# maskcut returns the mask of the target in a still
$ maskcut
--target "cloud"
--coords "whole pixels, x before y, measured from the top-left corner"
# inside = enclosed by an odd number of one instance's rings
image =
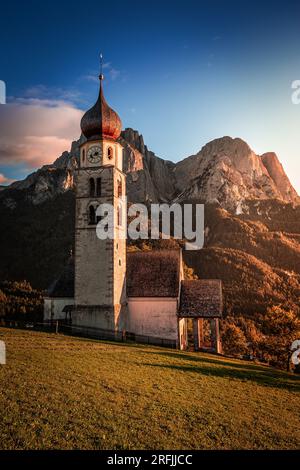
[[[94,74],[90,73],[92,74],[83,75],[81,78],[82,80],[86,80],[92,82],[98,83],[99,81],[98,75],[96,73]]]
[[[60,87],[48,87],[42,84],[38,84],[33,86],[26,89],[23,94],[23,98],[14,98],[13,101],[26,101],[41,100],[44,102],[59,102],[68,103],[72,105],[81,104],[86,101],[82,98],[82,94],[77,88],[73,87],[67,89]]]
[[[117,79],[121,74],[120,70],[114,68],[110,62],[108,62],[103,64],[103,69],[104,71],[107,70],[110,78],[113,81]]]
[[[16,166],[21,165],[30,168],[36,168],[45,164],[52,163],[62,152],[70,147],[71,142],[79,137],[80,133],[80,120],[83,112],[70,103],[61,99],[54,100],[50,98],[33,97],[27,98],[20,98],[11,103],[0,107],[0,165]]]
[[[14,180],[10,178],[8,178],[4,175],[1,172],[0,175],[0,185],[7,184],[11,184]]]
[[[113,66],[111,62],[107,62],[103,64],[103,73],[105,77],[112,81],[116,80],[117,78],[121,77],[121,71]],[[98,83],[99,78],[99,70],[97,71],[93,70],[93,71],[81,77],[82,80],[85,80]]]
[[[110,76],[111,80],[115,80],[119,77],[121,72],[118,70],[114,68],[111,68],[109,71]]]

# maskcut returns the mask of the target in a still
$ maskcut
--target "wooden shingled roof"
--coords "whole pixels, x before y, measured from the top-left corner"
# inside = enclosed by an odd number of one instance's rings
[[[155,250],[143,252],[127,252],[127,297],[178,297],[179,293],[181,261],[181,254],[180,250]]]
[[[180,278],[181,258],[180,250],[154,250],[156,251],[140,252],[127,252],[127,297],[178,297],[179,293]],[[49,297],[64,298],[74,298],[74,259],[71,258],[61,274],[48,290]]]
[[[182,281],[181,286],[180,306],[178,315],[181,317],[193,317],[214,318],[221,317],[223,308],[222,293],[222,284],[220,280],[206,280],[202,279],[200,280],[190,280]]]
[[[178,314],[179,317],[193,317],[214,318],[221,317],[223,308],[222,293],[222,284],[220,280],[181,280],[181,254],[180,250],[155,250],[143,252],[139,251],[127,253],[127,297],[167,297],[176,298],[180,295],[180,304]],[[71,258],[59,277],[48,290],[49,297],[56,298],[74,298],[74,259]]]

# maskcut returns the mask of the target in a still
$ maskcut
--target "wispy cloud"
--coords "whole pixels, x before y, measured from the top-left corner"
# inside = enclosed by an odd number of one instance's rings
[[[122,74],[120,70],[117,68],[113,66],[111,62],[107,62],[103,64],[103,72],[105,76],[105,78],[114,81],[119,78],[122,78]],[[83,79],[81,80],[86,80],[92,82],[98,82],[99,72],[100,71],[93,70],[79,78]]]
[[[72,141],[80,137],[80,120],[83,113],[80,108],[86,108],[90,103],[88,98],[74,86],[67,89],[60,87],[49,87],[42,84],[37,84],[26,89],[19,97],[11,96],[7,99],[8,104],[0,107],[0,167],[1,181],[8,183],[3,167],[23,168],[34,169],[46,164],[52,163],[62,152],[69,149]],[[103,67],[106,76],[112,81],[117,79],[121,72],[109,63],[105,63]],[[93,82],[98,82],[98,73],[91,73],[79,78]]]
[[[62,104],[67,104],[73,106],[79,106],[86,103],[86,100],[84,96],[81,91],[74,87],[67,88],[55,87],[49,87],[41,84],[37,84],[28,88],[24,90],[21,97],[11,96],[8,97],[8,103],[16,103],[38,105],[42,102],[42,105],[52,106],[56,106]]]
[[[113,65],[109,62],[103,64],[103,71],[107,70],[110,78],[113,81],[117,79],[121,74],[121,71],[112,66]]]
[[[86,74],[81,77],[82,80],[84,80],[92,82],[98,83],[99,79],[97,74]]]
[[[8,185],[15,181],[16,180],[10,179],[12,178],[7,178],[6,176],[1,173],[0,174],[0,184],[3,185]]]
[[[42,165],[52,163],[62,152],[70,147],[71,142],[79,137],[80,133],[80,128],[79,124],[82,115],[82,111],[69,102],[58,99],[54,100],[49,98],[29,97],[19,98],[0,108],[0,127],[1,131],[0,140],[0,165],[17,166],[32,168],[36,168]],[[45,88],[43,96],[47,96],[47,91]]]
[[[118,70],[114,68],[111,68],[109,71],[110,76],[113,81],[117,79],[120,75],[122,73]]]

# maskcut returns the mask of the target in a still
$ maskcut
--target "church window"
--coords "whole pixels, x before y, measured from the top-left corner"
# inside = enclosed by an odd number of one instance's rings
[[[117,225],[120,226],[122,225],[122,208],[120,204],[117,209]]]
[[[94,197],[95,195],[95,183],[94,178],[90,178],[89,181],[89,193],[90,197]]]
[[[96,213],[95,209],[93,205],[89,206],[89,225],[92,225],[96,224]]]
[[[119,259],[119,266],[121,266],[122,262],[121,263],[121,259]]]
[[[107,152],[107,156],[110,161],[113,157],[113,151],[112,147],[108,147]]]
[[[121,197],[122,195],[122,182],[120,179],[118,182],[117,193],[117,197]]]
[[[83,149],[82,152],[82,161],[84,164],[85,160],[85,149]]]
[[[96,183],[96,196],[99,197],[101,196],[101,178],[97,178]]]

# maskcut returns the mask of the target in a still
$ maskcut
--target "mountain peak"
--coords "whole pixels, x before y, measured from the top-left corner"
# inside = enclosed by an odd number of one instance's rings
[[[300,199],[285,174],[283,169],[278,160],[270,157],[262,158],[254,152],[246,142],[240,138],[233,138],[229,136],[225,136],[213,140],[205,145],[200,152],[178,163],[175,170],[177,188],[179,192],[178,200],[198,199],[208,202],[218,202],[221,206],[234,212],[248,199],[280,199],[285,202],[300,203]]]
[[[277,156],[275,152],[269,152],[262,155],[261,159],[270,176],[274,182],[279,192],[284,200],[288,200],[289,202],[300,203],[300,198],[295,190],[291,184],[289,179],[284,170],[282,165]]]

